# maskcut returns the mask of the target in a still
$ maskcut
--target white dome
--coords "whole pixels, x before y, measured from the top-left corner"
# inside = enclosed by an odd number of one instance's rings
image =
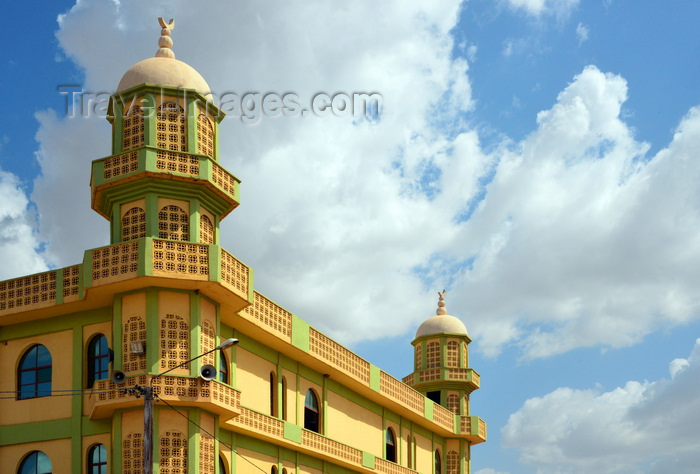
[[[208,97],[211,97],[209,86],[202,76],[193,68],[187,64],[174,58],[162,57],[153,57],[141,61],[132,66],[124,75],[120,81],[117,90],[118,93],[141,84],[148,83],[166,86],[193,89]]]
[[[450,315],[436,315],[423,322],[416,332],[415,339],[424,336],[440,334],[451,334],[468,336],[466,327],[462,321],[455,317]]]

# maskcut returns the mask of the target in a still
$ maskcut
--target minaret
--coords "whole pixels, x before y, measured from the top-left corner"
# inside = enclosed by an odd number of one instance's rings
[[[464,324],[460,319],[447,314],[445,299],[446,290],[439,294],[438,305],[435,316],[430,317],[420,325],[412,342],[414,349],[414,372],[403,378],[403,382],[417,390],[435,403],[443,406],[459,416],[460,420],[468,420],[473,430],[477,427],[476,417],[470,417],[470,394],[480,386],[480,378],[478,373],[469,367],[468,346],[471,341]],[[459,473],[469,473],[470,444],[485,441],[485,426],[483,436],[475,436],[472,442],[460,440],[461,445],[458,452],[463,452],[459,458],[466,460]]]

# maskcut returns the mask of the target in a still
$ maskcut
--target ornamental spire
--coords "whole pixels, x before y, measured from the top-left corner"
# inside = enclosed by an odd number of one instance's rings
[[[438,307],[436,311],[436,315],[446,315],[445,302],[444,298],[446,293],[446,289],[445,291],[444,289],[442,293],[438,292],[439,298]]]
[[[161,16],[158,20],[162,28],[161,35],[159,39],[158,44],[160,48],[156,53],[156,57],[175,59],[175,55],[172,49],[173,42],[170,36],[170,31],[174,28],[175,24],[174,19],[170,19],[169,23],[166,23]]]

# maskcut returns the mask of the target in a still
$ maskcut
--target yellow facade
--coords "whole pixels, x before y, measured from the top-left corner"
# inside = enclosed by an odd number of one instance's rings
[[[239,181],[218,164],[218,123],[224,116],[207,99],[200,75],[168,54],[135,65],[121,82],[131,84],[113,96],[110,107],[113,135],[111,156],[92,162],[92,207],[110,221],[111,245],[86,251],[82,263],[0,283],[0,371],[13,376],[0,378],[0,403],[0,465],[5,473],[19,472],[21,464],[47,458],[54,473],[143,473],[146,441],[144,387],[151,387],[156,398],[153,413],[153,472],[172,474],[309,473],[466,474],[470,469],[470,445],[486,441],[486,423],[469,413],[469,394],[479,386],[478,374],[468,367],[466,331],[442,312],[419,329],[414,345],[414,372],[401,381],[370,364],[253,289],[253,271],[219,245],[219,222],[239,204]],[[149,82],[170,68],[177,72],[183,84]],[[217,351],[216,346],[234,337],[238,344]],[[143,103],[156,112],[149,115],[132,105]],[[214,366],[215,373],[208,375],[206,365]],[[169,38],[167,24],[161,35]]]

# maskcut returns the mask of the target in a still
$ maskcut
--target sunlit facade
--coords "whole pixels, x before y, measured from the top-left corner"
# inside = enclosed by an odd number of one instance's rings
[[[194,69],[174,58],[170,36],[171,24],[163,23],[157,56],[140,62],[126,72],[111,100],[112,155],[91,162],[92,208],[110,222],[110,245],[85,251],[82,263],[0,283],[0,403],[0,465],[5,473],[143,474],[148,433],[144,431],[144,399],[139,387],[154,387],[152,471],[165,474],[294,473],[429,473],[464,474],[470,471],[471,446],[486,440],[486,424],[469,412],[469,394],[479,387],[479,375],[468,366],[468,337],[463,324],[445,313],[443,292],[436,315],[420,327],[414,341],[414,372],[400,381],[369,363],[253,289],[253,270],[220,246],[219,222],[239,205],[240,181],[220,165],[218,131],[223,115],[208,98],[208,85]],[[215,351],[216,346],[233,337],[239,344]],[[203,366],[213,366],[214,372],[201,377]]]

